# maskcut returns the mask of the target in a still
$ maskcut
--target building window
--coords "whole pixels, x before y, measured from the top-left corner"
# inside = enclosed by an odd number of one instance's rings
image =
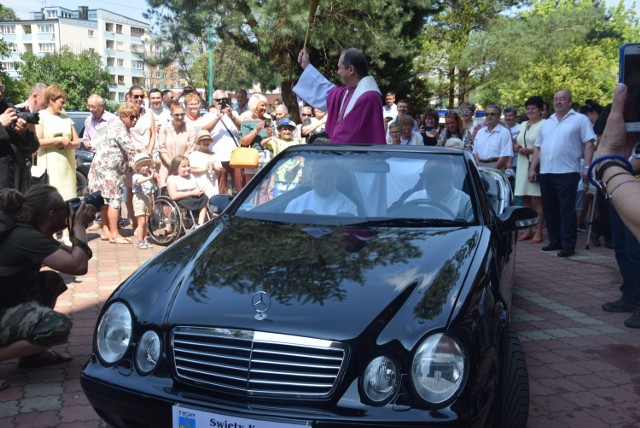
[[[141,70],[143,69],[143,61],[137,60],[132,60],[132,69],[136,69]]]
[[[48,10],[47,13],[47,17],[50,18],[56,18],[57,16],[57,11],[55,10]]]
[[[94,30],[90,29],[88,31],[88,37],[93,38],[94,36]]]
[[[110,75],[110,83],[108,84],[112,85],[116,85],[116,76],[114,75]]]
[[[55,43],[39,43],[39,51],[42,52],[50,53],[55,51],[55,47],[56,47]]]
[[[122,30],[123,26],[120,24],[116,24],[116,33],[118,34],[122,34]]]
[[[18,52],[18,48],[17,44],[13,43],[9,43],[7,44],[10,52],[14,53]]]
[[[95,49],[93,48],[88,48],[88,51],[91,53],[95,53]]]
[[[39,24],[38,27],[38,32],[41,33],[54,33],[54,25],[52,24]]]
[[[156,72],[156,77],[160,79],[163,77],[163,72],[160,70]]]
[[[117,67],[124,67],[124,59],[120,58],[118,58],[117,61]]]
[[[118,95],[118,101],[120,102],[124,102],[125,100],[125,93],[119,92]]]
[[[116,42],[116,50],[120,51],[124,51],[124,43],[122,42]]]
[[[123,75],[119,75],[117,76],[118,78],[118,83],[119,85],[123,85],[125,84],[125,80]]]
[[[22,25],[22,30],[24,34],[30,34],[32,33],[31,26],[32,25]]]
[[[15,25],[0,25],[0,32],[3,34],[15,34]]]
[[[113,32],[114,30],[114,24],[112,23],[107,23],[109,22],[105,23],[105,31],[109,32]]]
[[[131,36],[138,37],[142,37],[140,36],[144,35],[145,31],[143,28],[135,27],[131,27]]]
[[[15,71],[14,63],[12,62],[5,62],[1,64],[4,71]]]

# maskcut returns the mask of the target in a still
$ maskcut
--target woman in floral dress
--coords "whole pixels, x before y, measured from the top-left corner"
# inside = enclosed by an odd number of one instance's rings
[[[115,120],[108,127],[105,143],[99,146],[93,159],[89,175],[89,187],[91,191],[101,190],[105,203],[100,211],[102,220],[102,240],[108,240],[112,243],[121,244],[129,244],[131,240],[120,235],[118,228],[118,219],[124,185],[124,178],[133,165],[135,156],[138,152],[131,138],[130,131],[135,125],[140,116],[138,106],[130,102],[125,102],[118,110],[119,120]]]

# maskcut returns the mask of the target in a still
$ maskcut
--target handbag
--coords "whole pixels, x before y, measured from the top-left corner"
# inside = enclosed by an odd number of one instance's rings
[[[257,149],[249,147],[241,147],[239,146],[234,149],[231,154],[230,165],[233,168],[257,168],[259,161],[259,153]]]
[[[232,151],[229,165],[233,168],[237,168],[241,169],[248,168],[257,168],[259,163],[259,153],[257,149],[250,147],[244,147],[239,145],[235,136],[227,127],[223,120],[221,120],[222,124],[233,139],[237,147]]]

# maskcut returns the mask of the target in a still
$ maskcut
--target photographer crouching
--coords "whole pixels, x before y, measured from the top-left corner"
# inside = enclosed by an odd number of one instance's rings
[[[31,156],[39,149],[39,143],[33,131],[28,128],[28,119],[38,120],[31,113],[25,114],[18,111],[3,100],[4,86],[0,80],[0,189],[11,188],[24,192],[29,188],[31,180]]]
[[[87,201],[76,203],[72,201],[65,202],[60,194],[54,187],[47,185],[35,185],[23,194],[13,189],[0,189],[0,361],[19,358],[19,368],[30,368],[62,363],[70,361],[72,356],[55,352],[48,348],[67,342],[72,323],[67,315],[54,311],[58,296],[68,289],[58,272],[40,271],[42,265],[67,274],[82,275],[87,273],[89,259],[93,256],[87,244],[86,227],[95,219],[96,207]],[[63,246],[51,236],[67,227],[69,217],[71,221],[71,237],[72,247]]]

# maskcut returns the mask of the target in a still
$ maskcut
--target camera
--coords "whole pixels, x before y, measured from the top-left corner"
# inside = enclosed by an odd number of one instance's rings
[[[94,206],[98,212],[104,205],[106,203],[101,195],[101,191],[98,190],[86,196],[83,200],[79,198],[73,198],[65,201],[65,206],[68,211],[69,204],[73,204],[72,205],[74,212],[78,210],[82,201],[86,204]]]
[[[229,103],[227,98],[222,98],[220,102],[220,108],[222,109],[226,109],[228,107]]]
[[[28,123],[34,125],[39,123],[39,113],[37,112],[34,113],[29,111],[28,107],[19,108],[12,104],[7,103],[8,108],[12,108],[16,113],[18,118],[24,120]]]

